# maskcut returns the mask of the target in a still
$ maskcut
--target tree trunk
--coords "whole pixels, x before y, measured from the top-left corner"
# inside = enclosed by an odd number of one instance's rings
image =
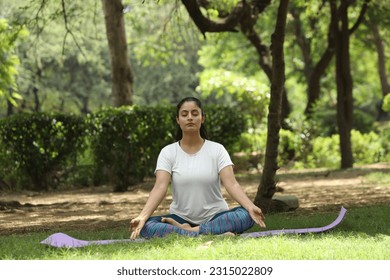
[[[390,85],[387,78],[386,61],[385,53],[384,48],[384,41],[381,36],[377,24],[371,19],[366,23],[372,32],[373,38],[374,43],[377,51],[378,63],[378,72],[381,84],[382,95],[382,99],[377,102],[377,114],[376,121],[380,121],[379,122],[388,120],[389,114],[382,109],[383,99],[386,95],[390,93]]]
[[[348,4],[346,0],[342,0],[339,9],[337,10],[336,5],[332,3],[332,16],[338,17],[339,24],[334,25],[333,33],[335,38],[336,58],[336,73],[337,95],[337,121],[339,133],[341,160],[341,168],[343,169],[353,167],[353,158],[351,140],[351,130],[353,126],[353,104],[352,91],[353,83],[351,75],[350,63],[349,44],[348,11]]]
[[[270,63],[268,54],[269,48],[263,45],[259,36],[255,31],[254,26],[260,13],[270,4],[271,0],[245,1],[240,1],[228,16],[219,20],[218,22],[214,22],[202,14],[198,0],[182,0],[183,5],[185,6],[190,16],[203,35],[205,36],[206,32],[229,32],[236,31],[235,28],[239,27],[241,31],[256,49],[259,56],[258,62],[260,66],[265,72],[271,83],[271,95],[269,107],[266,155],[262,177],[255,200],[255,204],[261,207],[265,212],[272,208],[272,197],[276,190],[275,175],[278,168],[277,162],[279,139],[279,133],[281,126],[281,118],[282,104],[288,104],[286,93],[284,86],[285,73],[284,68],[284,55],[283,50],[286,20],[288,8],[288,0],[280,0],[280,5],[278,11],[278,16],[274,33],[271,39],[272,64]],[[283,116],[287,115],[289,107],[285,105]]]
[[[380,79],[381,84],[382,94],[383,97],[390,93],[390,85],[387,78],[386,64],[386,60],[384,48],[384,43],[379,31],[378,26],[374,23],[370,23],[369,26],[372,32],[373,37],[375,46],[377,51],[378,61],[378,71]]]
[[[104,12],[107,37],[111,61],[112,85],[113,106],[118,107],[124,105],[132,105],[133,85],[133,75],[130,63],[128,58],[126,36],[123,12],[123,6],[120,0],[102,0]]]
[[[293,5],[290,9],[292,15],[294,19],[294,28],[295,36],[297,39],[297,43],[302,53],[304,63],[304,67],[303,72],[307,82],[307,104],[305,110],[305,114],[308,118],[311,115],[314,104],[319,100],[320,96],[320,81],[332,59],[334,54],[334,39],[332,35],[332,26],[335,24],[332,19],[329,26],[327,47],[321,57],[316,64],[314,64],[311,51],[311,47],[310,42],[306,39],[306,35],[304,30],[302,30],[302,25],[301,21],[300,16],[304,11],[296,8]],[[314,32],[313,28],[311,31]]]
[[[277,161],[279,140],[279,133],[281,126],[281,115],[282,97],[285,80],[285,71],[284,52],[283,48],[284,44],[286,22],[288,7],[288,0],[280,0],[280,1],[275,29],[271,39],[272,66],[271,96],[269,105],[267,138],[265,159],[263,173],[257,194],[256,195],[254,203],[260,207],[266,213],[272,210],[272,197],[276,191],[276,184],[275,179],[276,171],[279,169]]]
[[[351,74],[350,57],[349,48],[350,36],[359,26],[363,22],[365,14],[367,10],[369,0],[365,0],[362,5],[360,13],[354,25],[349,29],[348,7],[355,1],[341,0],[341,4],[338,8],[337,5],[336,0],[331,0],[330,2],[332,22],[335,22],[332,29],[335,42],[336,66],[337,103],[337,120],[340,142],[341,164],[342,169],[353,167],[353,157],[351,139],[351,132],[353,125],[353,82]]]
[[[14,108],[13,104],[9,101],[7,99],[7,113],[6,115],[7,117],[13,115],[14,113]]]
[[[252,18],[250,14],[246,15],[244,14],[243,18],[240,22],[240,27],[241,31],[248,40],[253,46],[256,50],[259,57],[258,62],[259,66],[264,72],[268,78],[271,83],[272,81],[272,64],[269,53],[269,48],[263,44],[261,39],[257,33],[254,29],[254,26],[250,19]],[[282,105],[280,114],[282,122],[281,123],[282,127],[287,128],[284,124],[283,120],[287,119],[291,111],[291,110],[287,95],[287,91],[285,87],[283,87],[282,96]]]
[[[39,91],[38,88],[34,85],[32,90],[34,98],[34,106],[33,110],[34,112],[38,112],[40,111],[41,103],[40,105],[39,93],[38,95]]]
[[[305,115],[308,116],[312,113],[313,105],[319,100],[320,96],[320,81],[332,59],[334,54],[334,46],[328,44],[328,46],[321,58],[315,66],[312,71],[308,79],[308,83],[307,94],[308,98],[307,103],[305,110]]]

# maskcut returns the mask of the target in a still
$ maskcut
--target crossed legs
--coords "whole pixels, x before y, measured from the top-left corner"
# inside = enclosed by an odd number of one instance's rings
[[[181,218],[175,215],[160,216],[152,217],[147,221],[141,232],[141,235],[146,238],[157,237],[162,237],[171,233],[176,233],[180,235],[193,236],[197,236],[200,234],[214,234],[218,235],[225,234],[231,235],[237,233],[241,233],[253,226],[254,223],[248,212],[243,207],[237,207],[228,211],[217,214],[212,220],[200,225],[193,225]]]

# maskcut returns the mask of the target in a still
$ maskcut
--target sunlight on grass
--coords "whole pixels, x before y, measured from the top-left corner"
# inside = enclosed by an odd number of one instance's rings
[[[346,218],[341,225],[331,232],[321,234],[299,235],[291,235],[257,238],[202,236],[195,238],[172,235],[162,239],[152,239],[142,243],[120,243],[102,246],[91,246],[75,249],[63,249],[47,247],[38,243],[52,233],[43,232],[20,235],[0,236],[0,259],[27,259],[88,260],[226,260],[367,260],[390,260],[390,234],[388,224],[388,219],[390,212],[390,206],[370,206],[358,208],[349,209]],[[302,216],[287,213],[268,215],[268,229],[279,228],[287,228],[325,225],[335,218],[336,213],[306,215]],[[77,238],[86,240],[107,239],[119,239],[126,238],[128,234],[127,228],[117,228],[97,232],[79,231],[70,231],[66,233]]]
[[[91,259],[96,260],[101,259],[124,260],[227,260],[235,259],[240,260],[290,260],[294,259],[299,260],[367,260],[371,259],[378,260],[390,259],[390,237],[383,235],[374,236],[336,233],[318,235],[296,236],[280,236],[255,239],[246,239],[238,237],[230,238],[209,237],[201,238],[190,238],[171,236],[165,239],[150,241],[143,244],[117,244],[106,246],[93,246],[77,249],[65,249],[47,250],[44,259]]]
[[[373,172],[364,176],[364,180],[372,184],[376,184],[380,186],[387,186],[387,188],[390,184],[390,173],[380,172]]]

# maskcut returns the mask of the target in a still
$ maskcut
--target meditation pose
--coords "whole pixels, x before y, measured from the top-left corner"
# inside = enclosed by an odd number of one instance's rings
[[[193,97],[186,97],[177,105],[176,120],[178,125],[177,142],[166,146],[160,151],[155,172],[156,180],[154,186],[144,207],[140,214],[130,222],[131,238],[135,240],[139,235],[145,238],[162,237],[171,233],[190,236],[196,236],[202,234],[230,234],[241,233],[252,227],[256,223],[261,227],[265,227],[264,216],[260,208],[254,205],[242,189],[235,177],[233,170],[233,164],[227,151],[221,144],[208,140],[204,126],[205,118],[201,102]],[[170,183],[171,183],[173,200],[170,206],[170,214],[159,216],[151,216],[154,212],[166,195]],[[221,182],[230,195],[240,206],[229,210],[229,208],[221,192]]]

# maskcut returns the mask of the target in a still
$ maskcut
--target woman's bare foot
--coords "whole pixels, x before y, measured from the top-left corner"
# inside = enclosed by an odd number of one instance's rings
[[[226,232],[221,234],[217,235],[219,236],[223,236],[222,237],[228,236],[232,236],[231,237],[236,235],[232,232]]]
[[[162,218],[162,222],[170,224],[184,230],[196,232],[200,231],[199,230],[199,226],[193,227],[187,223],[181,224],[179,223],[175,220],[171,218]]]

